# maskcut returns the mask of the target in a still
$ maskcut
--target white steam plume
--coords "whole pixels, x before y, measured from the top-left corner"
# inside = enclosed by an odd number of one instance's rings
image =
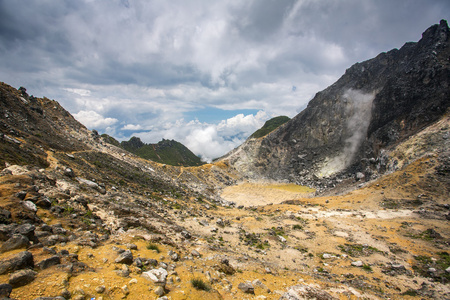
[[[366,135],[369,124],[371,119],[372,103],[376,93],[364,93],[358,90],[349,89],[343,94],[342,99],[346,105],[346,114],[348,117],[346,125],[347,131],[352,135],[346,139],[341,154],[332,158],[326,159],[324,164],[318,175],[321,177],[331,175],[340,171],[349,166],[355,154]]]

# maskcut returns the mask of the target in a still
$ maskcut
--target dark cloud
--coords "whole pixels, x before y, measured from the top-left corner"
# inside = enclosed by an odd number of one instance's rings
[[[371,58],[380,52],[401,47],[406,41],[417,41],[426,28],[450,16],[450,2],[446,0],[421,1],[417,0],[320,0],[256,0],[248,1],[120,0],[108,1],[68,0],[16,1],[0,0],[0,80],[17,87],[25,86],[30,94],[56,99],[71,112],[102,126],[111,133],[124,136],[120,128],[134,129],[152,128],[147,137],[160,137],[164,132],[174,137],[183,128],[183,135],[198,138],[203,134],[208,136],[223,149],[233,146],[229,140],[251,131],[262,120],[261,113],[255,122],[249,122],[249,118],[225,118],[237,124],[230,133],[210,125],[192,123],[185,127],[196,113],[206,107],[234,111],[248,109],[265,112],[264,116],[285,115],[293,116],[320,90],[332,83],[353,63]],[[236,129],[246,123],[247,128],[240,132]],[[170,123],[178,129],[169,130]],[[204,145],[194,141],[192,145]],[[226,142],[226,148],[218,144]]]
[[[231,26],[237,28],[242,36],[243,39],[255,41],[266,41],[269,39],[280,30],[287,15],[292,8],[296,1],[294,0],[262,0],[258,1],[249,1],[248,4],[238,9],[234,9],[232,15],[234,16],[233,21]]]
[[[336,1],[326,0],[324,1],[303,1],[294,22],[298,30],[293,29],[293,33],[300,35],[311,34],[319,35],[324,39],[343,46],[349,54],[358,59],[371,57],[382,51],[387,51],[396,47],[400,47],[407,41],[417,41],[424,30],[433,24],[438,23],[440,18],[449,18],[450,2],[433,0],[429,1],[414,0],[410,1],[394,1],[390,0],[368,1],[348,0]],[[364,52],[369,52],[365,56]]]

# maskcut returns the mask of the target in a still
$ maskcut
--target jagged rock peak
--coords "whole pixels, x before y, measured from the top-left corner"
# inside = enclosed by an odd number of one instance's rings
[[[436,43],[443,43],[447,41],[449,36],[450,30],[448,25],[447,20],[442,19],[439,24],[437,24],[433,25],[426,30],[422,35],[422,40],[420,41],[432,41]]]

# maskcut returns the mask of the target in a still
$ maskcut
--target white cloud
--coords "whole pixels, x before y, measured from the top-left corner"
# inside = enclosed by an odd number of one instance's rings
[[[91,95],[91,91],[86,89],[74,88],[64,88],[63,90],[76,94],[80,96],[89,96]]]
[[[89,128],[94,129],[104,129],[117,123],[118,121],[117,119],[111,118],[105,118],[96,112],[94,111],[81,111],[73,115],[76,119]]]
[[[132,124],[128,124],[124,126],[120,129],[123,130],[132,130],[130,131],[136,130],[136,131],[138,130],[142,130],[143,128],[143,126],[142,126],[138,124],[139,125]]]
[[[241,132],[245,134],[245,135],[249,135],[262,126],[265,120],[267,120],[267,115],[264,111],[260,111],[255,115],[257,116],[251,115],[244,116],[244,114],[239,114],[233,117],[226,120],[221,121],[216,127],[218,131],[222,133],[226,136],[232,136],[236,134]]]
[[[239,142],[261,123],[257,116],[239,115],[215,124],[206,124],[182,118],[209,107],[225,110],[251,109],[265,111],[268,117],[279,115],[295,116],[315,94],[334,82],[351,64],[370,58],[383,51],[402,46],[406,41],[417,41],[425,29],[450,14],[449,0],[421,1],[331,0],[227,1],[141,0],[125,1],[0,1],[0,80],[17,87],[25,86],[30,94],[49,97],[58,101],[89,128],[103,130],[119,139],[128,137],[129,132],[146,130],[147,142],[156,142],[162,138],[171,138],[186,142],[209,158],[221,155]]]
[[[134,135],[140,137],[145,143],[155,143],[163,138],[176,140],[182,143],[197,155],[201,156],[203,160],[208,161],[221,156],[243,143],[251,134],[262,126],[268,117],[265,112],[260,111],[255,115],[246,115],[240,114],[216,124],[203,123],[195,120],[187,122],[183,120],[178,120],[173,123],[165,123],[159,128],[155,128],[150,131],[131,134],[128,138]]]

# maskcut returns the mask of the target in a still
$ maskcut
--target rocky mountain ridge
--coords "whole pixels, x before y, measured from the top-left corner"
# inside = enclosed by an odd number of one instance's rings
[[[441,118],[448,110],[450,103],[450,41],[450,31],[446,21],[442,20],[440,24],[432,26],[424,32],[420,41],[407,43],[399,50],[395,49],[364,62],[355,64],[335,83],[315,96],[304,110],[290,121],[265,137],[258,139],[251,139],[223,158],[243,174],[255,179],[285,180],[305,184],[314,185],[314,179],[338,176],[354,176],[358,172],[363,173],[367,179],[378,176],[386,171],[386,151]]]

